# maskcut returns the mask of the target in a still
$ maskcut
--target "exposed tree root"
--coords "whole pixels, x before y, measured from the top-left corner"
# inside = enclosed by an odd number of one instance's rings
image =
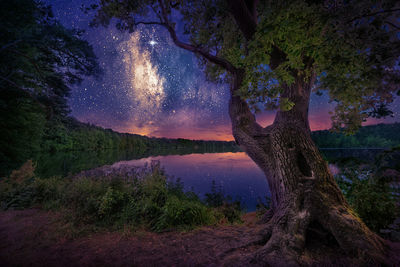
[[[288,205],[274,214],[261,233],[264,244],[253,252],[244,256],[243,258],[232,261],[227,265],[235,265],[240,262],[242,264],[257,266],[338,266],[398,266],[400,260],[396,253],[391,252],[387,242],[374,233],[370,231],[358,217],[354,215],[348,207],[332,208],[316,213],[306,209],[301,211],[294,212],[293,205]]]

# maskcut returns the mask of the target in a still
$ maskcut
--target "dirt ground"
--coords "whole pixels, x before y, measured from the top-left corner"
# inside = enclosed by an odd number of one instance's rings
[[[57,234],[62,224],[55,214],[37,209],[30,209],[18,211],[6,211],[0,212],[0,266],[7,266],[140,266],[203,266],[238,265],[234,260],[229,260],[251,253],[261,245],[248,245],[257,235],[261,229],[260,225],[256,223],[257,219],[255,213],[249,213],[243,216],[245,223],[241,225],[233,225],[209,227],[204,227],[188,232],[169,232],[165,233],[137,232],[126,235],[122,232],[98,233],[72,239],[66,239]]]
[[[29,209],[17,211],[0,211],[0,266],[94,266],[98,267],[105,266],[244,266],[251,264],[249,260],[256,250],[262,246],[259,238],[263,225],[257,224],[258,220],[255,213],[248,213],[243,216],[244,223],[240,225],[223,225],[208,227],[204,227],[188,232],[176,232],[154,233],[143,231],[98,232],[67,238],[65,234],[70,229],[57,213],[36,209]],[[303,263],[309,262],[305,265],[318,266],[349,266],[346,256],[340,252],[334,251],[329,252],[326,248],[313,244],[312,254],[305,252],[302,257]],[[400,259],[400,243],[390,243],[397,263]],[[317,263],[311,258],[323,260]]]

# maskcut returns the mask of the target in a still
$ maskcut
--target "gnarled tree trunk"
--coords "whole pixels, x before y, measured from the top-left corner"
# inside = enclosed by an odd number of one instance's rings
[[[287,86],[282,96],[290,99],[296,105],[289,111],[278,111],[272,125],[264,128],[257,123],[246,102],[234,94],[241,85],[244,72],[239,69],[234,75],[231,91],[230,110],[233,134],[237,143],[256,163],[266,175],[271,194],[272,208],[266,216],[264,238],[265,245],[257,252],[254,258],[258,263],[265,263],[284,266],[304,263],[301,256],[311,243],[323,241],[323,245],[346,253],[346,257],[356,259],[358,264],[365,264],[386,263],[385,252],[385,241],[368,229],[365,225],[350,208],[329,171],[327,164],[323,159],[311,138],[308,120],[308,108],[312,81],[306,83],[300,77],[292,86]]]

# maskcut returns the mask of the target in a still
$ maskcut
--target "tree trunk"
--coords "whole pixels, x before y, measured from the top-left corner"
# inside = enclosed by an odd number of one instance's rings
[[[282,97],[287,97],[296,104],[291,111],[278,111],[273,124],[265,128],[256,123],[255,117],[250,110],[246,102],[234,94],[241,85],[244,71],[237,71],[234,75],[231,91],[232,96],[230,101],[229,110],[232,123],[232,130],[236,141],[239,145],[260,168],[265,174],[270,189],[272,206],[266,217],[266,226],[263,234],[265,245],[254,254],[253,260],[260,264],[268,264],[285,266],[304,264],[304,253],[318,242],[321,246],[346,253],[346,259],[356,259],[352,263],[372,265],[379,263],[387,263],[385,256],[386,246],[385,241],[368,229],[365,225],[350,208],[329,171],[327,164],[323,159],[311,138],[308,120],[308,108],[312,81],[306,83],[300,78],[292,85],[286,87]]]

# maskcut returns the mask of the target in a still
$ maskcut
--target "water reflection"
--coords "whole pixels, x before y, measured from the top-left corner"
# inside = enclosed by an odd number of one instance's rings
[[[186,189],[192,189],[201,196],[210,191],[212,181],[221,186],[225,193],[230,195],[234,198],[240,198],[250,212],[255,209],[258,197],[264,198],[269,192],[265,176],[252,160],[243,152],[232,153],[224,149],[211,151],[199,148],[200,149],[150,150],[139,154],[131,151],[109,150],[80,152],[76,151],[41,155],[36,161],[36,174],[41,177],[60,176],[66,176],[105,165],[111,165],[116,168],[122,165],[142,166],[154,160],[159,160],[168,174],[181,178]],[[322,149],[322,153],[329,163],[338,159],[352,157],[358,158],[364,161],[372,161],[376,155],[383,151],[379,149]],[[330,165],[332,172],[339,171],[332,169],[334,165]]]
[[[216,182],[217,186],[221,186],[224,193],[229,194],[234,199],[240,199],[248,211],[254,211],[259,197],[264,198],[269,192],[266,179],[263,173],[249,157],[243,152],[235,153],[221,153],[203,154],[175,155],[150,157],[142,159],[118,162],[112,165],[113,168],[118,168],[122,165],[135,166],[141,166],[154,160],[160,161],[161,165],[165,168],[166,173],[180,178],[183,182],[186,190],[192,190],[201,196],[206,193],[210,192],[212,181]]]
[[[137,151],[125,150],[111,150],[89,151],[70,151],[51,153],[44,153],[37,155],[34,159],[36,166],[35,173],[39,176],[45,178],[53,176],[66,176],[75,174],[81,171],[96,168],[105,165],[109,165],[119,161],[145,158],[153,156],[172,155],[182,155],[196,153],[211,153],[236,152],[237,148],[229,146],[225,147],[190,147],[164,148],[162,147],[149,150],[139,153]]]

